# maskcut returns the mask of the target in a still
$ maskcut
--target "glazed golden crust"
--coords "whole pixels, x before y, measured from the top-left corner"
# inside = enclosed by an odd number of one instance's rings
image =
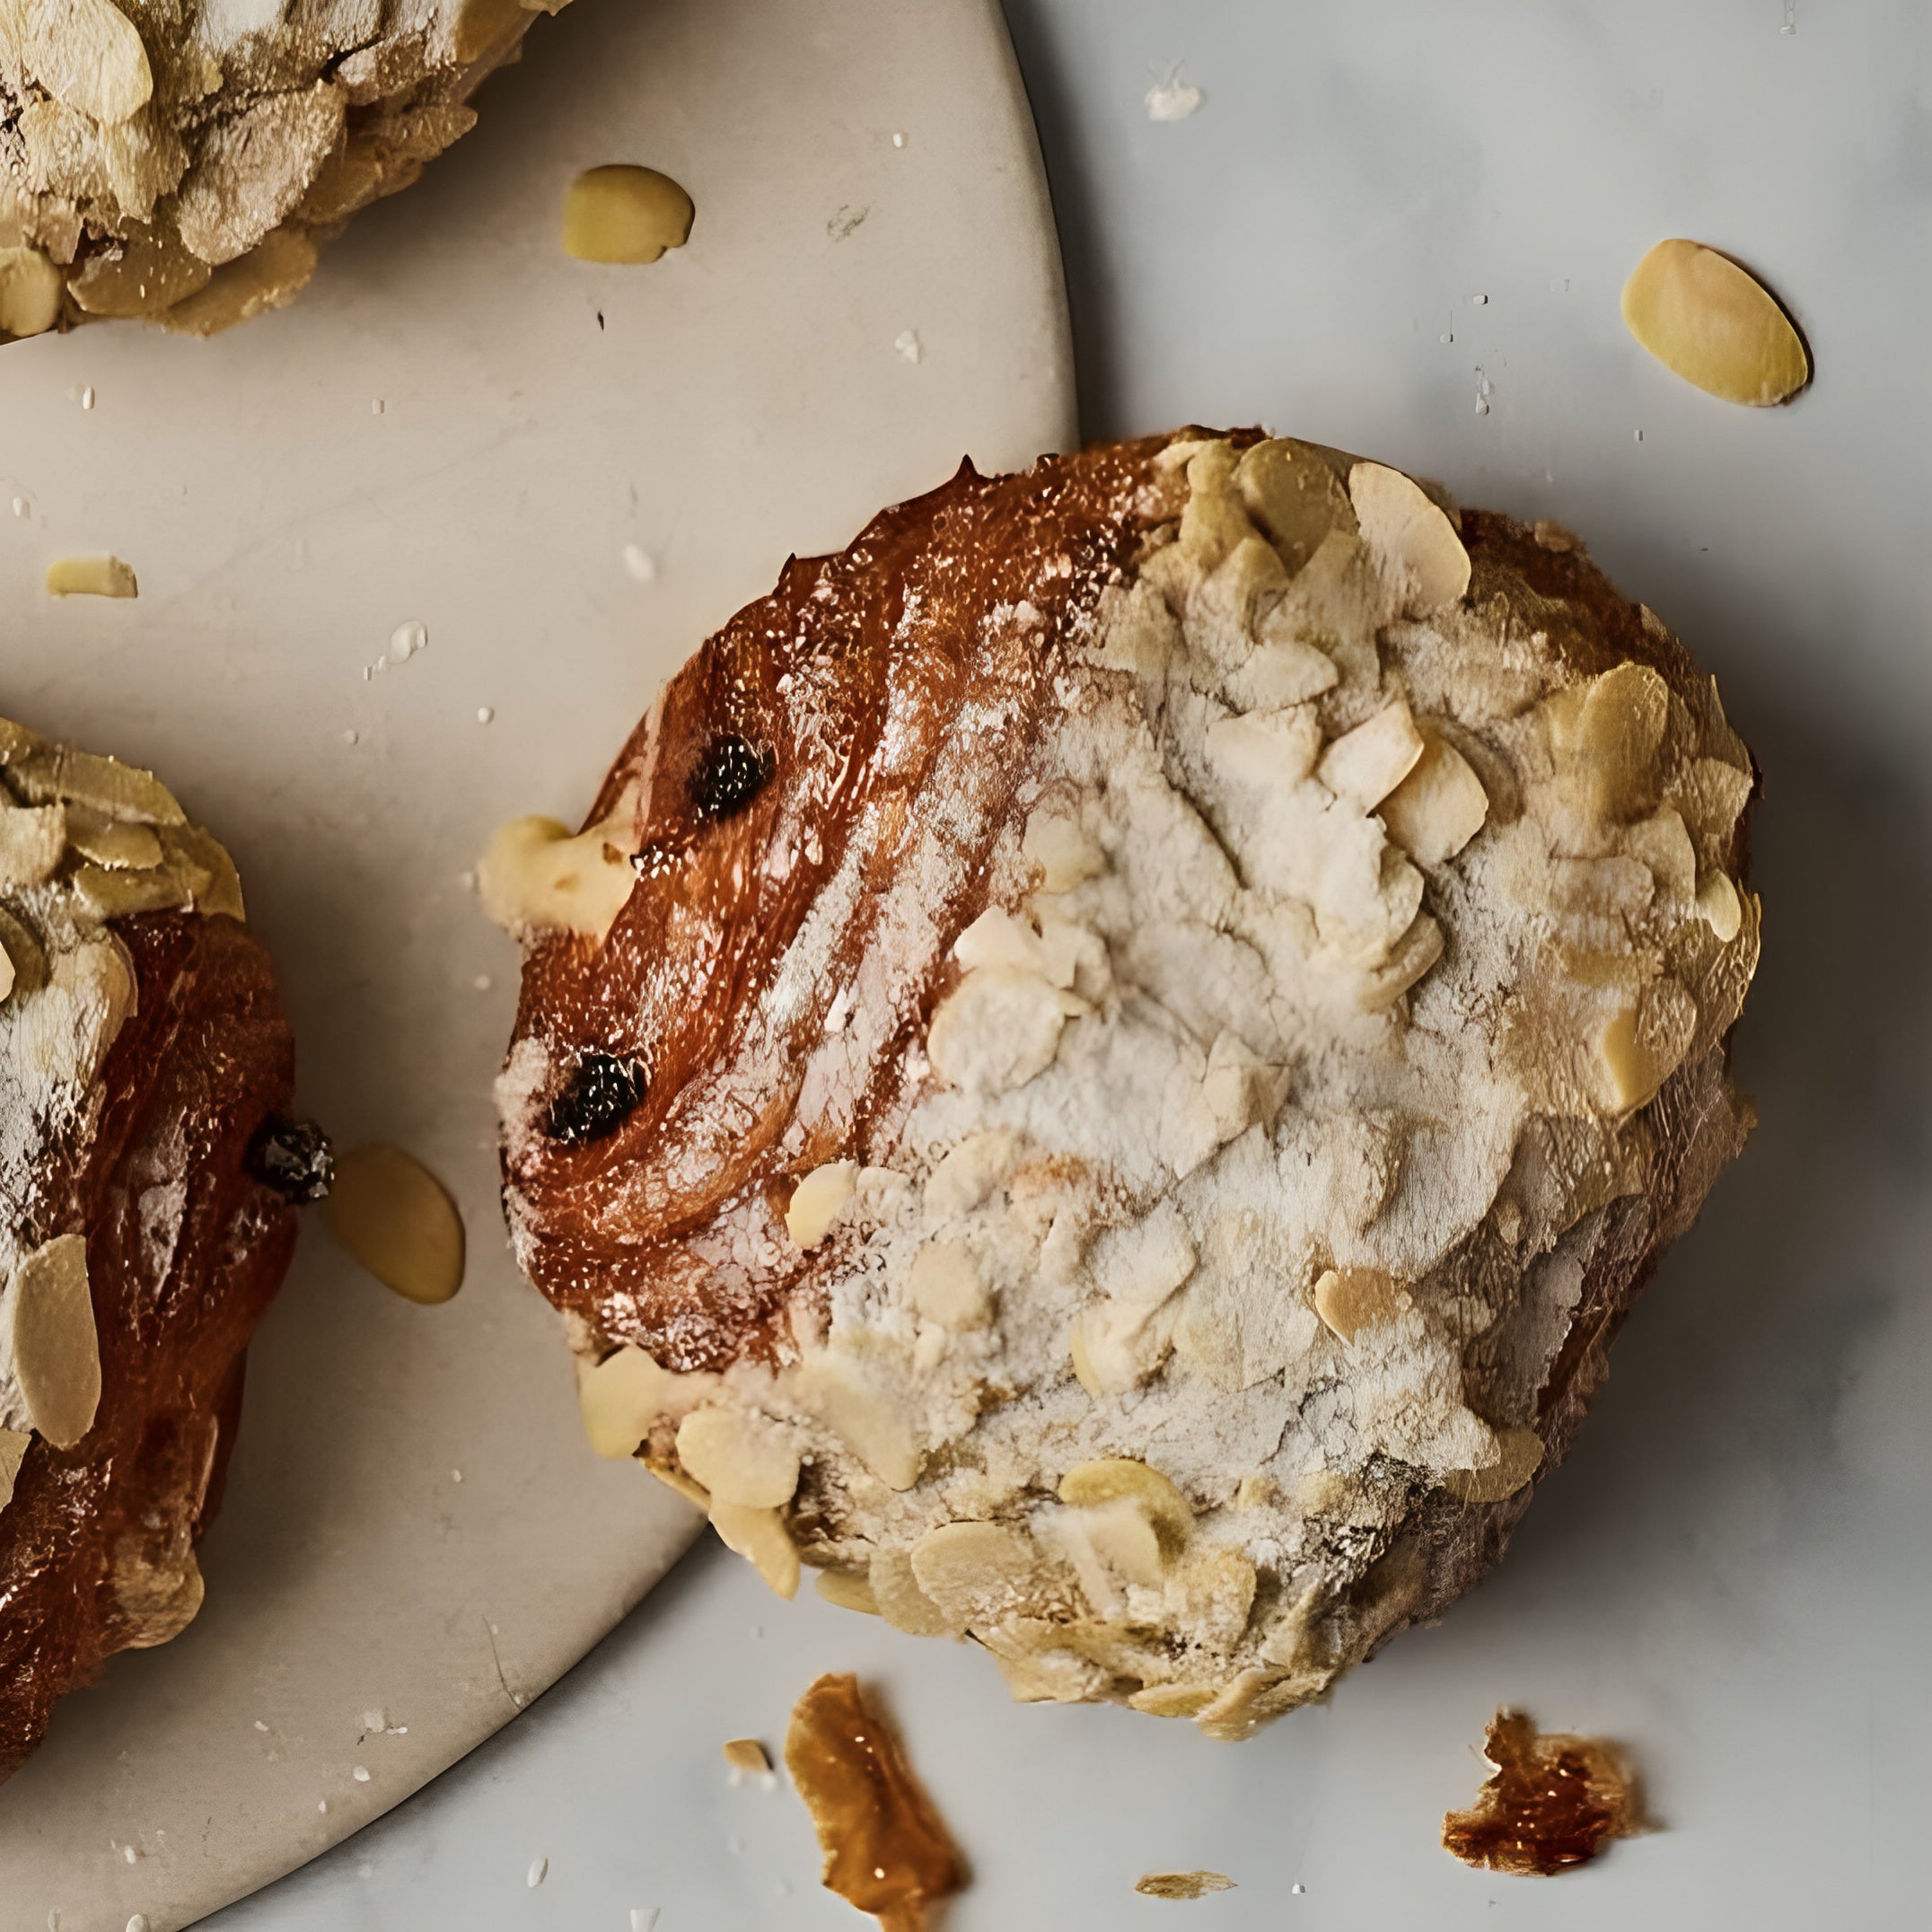
[[[234,919],[164,913],[115,923],[134,962],[139,996],[102,1068],[103,1105],[83,1164],[68,1164],[44,1192],[45,1235],[83,1226],[104,1383],[96,1425],[73,1450],[33,1438],[0,1527],[0,1778],[15,1770],[46,1732],[57,1698],[95,1676],[111,1654],[172,1636],[200,1600],[192,1552],[214,1515],[240,1409],[244,1348],[287,1268],[296,1233],[294,1210],[249,1172],[249,1146],[264,1123],[285,1111],[292,1096],[294,1048],[266,953]],[[151,1216],[157,1189],[179,1202],[179,1236],[157,1251]]]

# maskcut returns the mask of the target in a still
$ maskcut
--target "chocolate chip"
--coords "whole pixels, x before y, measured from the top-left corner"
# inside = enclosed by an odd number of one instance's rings
[[[276,1117],[264,1123],[250,1144],[246,1159],[249,1172],[292,1204],[312,1203],[329,1195],[334,1176],[334,1155],[327,1135],[313,1122]]]
[[[699,816],[716,820],[730,817],[744,808],[757,796],[773,775],[775,761],[770,752],[733,733],[718,733],[707,741],[691,777],[691,795]]]
[[[547,1125],[551,1137],[566,1146],[578,1146],[606,1137],[620,1127],[643,1097],[647,1083],[644,1069],[637,1060],[593,1050],[581,1056],[566,1087],[551,1103]]]

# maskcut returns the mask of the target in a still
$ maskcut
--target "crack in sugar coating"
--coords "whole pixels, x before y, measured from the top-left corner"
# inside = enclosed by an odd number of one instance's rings
[[[1199,434],[1045,461],[1022,479],[970,478],[879,520],[843,558],[802,566],[698,655],[614,768],[592,821],[635,827],[643,882],[601,945],[579,932],[536,935],[504,1090],[511,1225],[531,1278],[571,1313],[593,1437],[705,1497],[723,1535],[788,1588],[802,1554],[904,1628],[973,1637],[1025,1698],[1120,1699],[1229,1737],[1316,1694],[1408,1620],[1435,1613],[1496,1556],[1539,1471],[1564,1449],[1635,1288],[1743,1137],[1724,1045],[1756,962],[1757,904],[1739,884],[1751,762],[1680,646],[1572,551],[1549,553],[1498,518],[1455,519],[1400,474],[1303,443]],[[610,1033],[653,1066],[652,1099],[592,1160],[544,1142],[541,1103],[566,1058]],[[673,822],[680,763],[720,728],[776,745],[775,778],[732,841]]]

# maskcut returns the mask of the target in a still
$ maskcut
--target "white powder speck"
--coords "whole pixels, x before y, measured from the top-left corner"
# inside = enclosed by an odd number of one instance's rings
[[[372,399],[371,405],[371,415],[378,417],[385,413],[386,404],[382,398]]]
[[[1479,293],[1471,295],[1470,300],[1471,305],[1480,307],[1488,304],[1489,298],[1486,294]]]
[[[460,1484],[463,1481],[463,1471],[459,1468],[452,1468],[451,1471],[452,1483]]]
[[[95,407],[96,396],[94,389],[90,385],[83,388],[78,400],[80,407],[84,410],[91,410]]]
[[[1454,339],[1453,332],[1443,332],[1439,338],[1439,343],[1445,345],[1452,344]]]
[[[632,1908],[629,1914],[631,1932],[654,1932],[660,1915],[660,1909],[654,1906]]]
[[[362,1714],[362,1728],[366,1733],[377,1733],[383,1730],[387,1723],[387,1713],[379,1708],[371,1708]]]
[[[61,1916],[58,1909],[53,1909],[48,1911],[47,1919],[48,1932],[60,1932]]]
[[[358,1865],[356,1874],[359,1880],[367,1881],[373,1878],[374,1875],[374,1867],[373,1864],[365,1862]]]
[[[1173,123],[1190,118],[1205,104],[1205,94],[1199,87],[1182,79],[1178,66],[1150,87],[1144,97],[1144,106],[1148,120],[1156,123]]]
[[[16,496],[12,500],[12,510],[15,517],[25,519],[31,514],[31,505],[26,497]]]
[[[895,149],[904,149],[907,145],[907,136],[905,133],[900,131],[895,131],[891,136],[891,143]]]
[[[136,1847],[130,1844],[123,1848],[123,1857],[126,1863],[131,1866],[136,1863],[139,1855]]]
[[[895,339],[893,346],[900,356],[909,363],[917,364],[922,360],[923,348],[918,336],[915,331],[909,329],[901,332]]]
[[[327,1799],[318,1800],[317,1809],[319,1813],[326,1814],[329,1807]]]
[[[526,1885],[532,1890],[540,1885],[548,1875],[549,1861],[547,1857],[540,1856],[531,1861],[526,1876]]]
[[[493,984],[492,977],[487,974],[478,974],[472,981],[475,991],[487,992],[492,989]]]
[[[126,1927],[126,1932],[148,1932],[148,1921],[145,1914],[137,1912],[128,1918]]]
[[[352,1769],[352,1777],[355,1781],[366,1784],[371,1781],[371,1775],[366,1768],[357,1765]]]
[[[1644,438],[1644,433],[1640,428],[1633,431],[1633,440],[1638,443],[1641,443]]]
[[[635,543],[626,543],[621,553],[624,568],[634,580],[642,583],[653,582],[656,575],[656,566],[654,559],[640,547]]]
[[[426,628],[420,620],[410,620],[399,625],[391,635],[388,648],[390,661],[399,664],[406,663],[417,653],[426,648],[429,640]]]
[[[765,1633],[763,1625],[755,1625],[751,1627],[749,1633],[751,1638],[755,1641],[763,1639]]]
[[[1549,284],[1550,292],[1559,294],[1567,293],[1571,285],[1568,277],[1552,277]]]
[[[264,1722],[260,1720],[255,1720],[254,1727],[258,1732],[265,1734],[268,1732],[269,1726]]]
[[[486,705],[478,707],[476,714],[477,723],[487,725],[493,722],[496,714],[493,707]]]
[[[1296,1895],[1302,1895],[1305,1893],[1305,1887],[1303,1884],[1297,1883],[1292,1885],[1292,1892]]]
[[[458,874],[458,883],[465,891],[474,891],[477,886],[477,873],[473,870],[465,870]]]

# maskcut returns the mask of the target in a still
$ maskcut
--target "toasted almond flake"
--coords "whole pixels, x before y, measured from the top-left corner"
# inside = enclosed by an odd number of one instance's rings
[[[633,835],[630,825],[615,819],[590,827],[574,837],[561,821],[539,815],[509,821],[496,833],[478,868],[478,883],[487,915],[508,931],[558,929],[575,931],[601,943],[628,900],[637,879],[628,856]]]
[[[373,1143],[338,1155],[334,1182],[324,1207],[325,1222],[337,1243],[372,1275],[406,1299],[426,1305],[448,1301],[461,1287],[465,1267],[465,1239],[461,1215],[447,1190],[419,1162],[399,1146]]]
[[[739,1738],[726,1741],[722,1748],[725,1761],[733,1770],[750,1773],[770,1773],[772,1767],[768,1755],[761,1743],[752,1738]]]
[[[1060,1501],[1072,1506],[1093,1507],[1124,1500],[1136,1505],[1159,1532],[1164,1544],[1173,1550],[1185,1546],[1193,1532],[1194,1511],[1182,1493],[1170,1479],[1139,1460],[1118,1457],[1092,1460],[1075,1466],[1062,1477],[1057,1489]]]
[[[1134,1891],[1143,1895],[1167,1900],[1188,1901],[1197,1900],[1210,1893],[1234,1889],[1236,1882],[1221,1874],[1205,1869],[1184,1872],[1148,1873],[1135,1883]]]
[[[30,0],[30,4],[12,9],[10,26],[23,66],[50,95],[109,127],[127,121],[150,100],[154,87],[147,53],[134,22],[109,0]]]
[[[0,888],[20,888],[38,885],[51,878],[65,856],[67,837],[66,807],[57,803],[49,805],[7,810],[0,804]]]
[[[1474,1504],[1497,1502],[1512,1496],[1530,1481],[1541,1465],[1545,1453],[1541,1439],[1532,1428],[1513,1427],[1497,1431],[1498,1451],[1494,1461],[1478,1469],[1449,1471],[1443,1478],[1443,1488],[1460,1501]]]
[[[1373,462],[1357,462],[1349,472],[1348,491],[1365,538],[1381,567],[1406,576],[1412,589],[1407,606],[1413,614],[1423,615],[1459,602],[1468,590],[1471,569],[1469,556],[1448,516],[1413,479],[1395,470]]]
[[[795,1595],[801,1574],[800,1557],[783,1520],[775,1508],[750,1508],[713,1498],[710,1507],[710,1519],[721,1540],[734,1552],[748,1559],[776,1594],[787,1600]]]
[[[47,567],[44,584],[48,594],[57,597],[84,595],[117,599],[133,599],[138,596],[138,583],[132,566],[116,556],[74,556],[57,559]]]
[[[54,1238],[26,1257],[14,1270],[4,1304],[4,1332],[16,1379],[35,1430],[57,1448],[71,1448],[85,1436],[95,1420],[101,1388],[98,1339],[89,1282],[85,1240],[80,1234],[66,1234]]]
[[[4,1511],[12,1497],[22,1462],[31,1440],[30,1434],[8,1429],[0,1429],[0,1511]]]
[[[691,198],[675,180],[656,170],[640,166],[616,164],[593,168],[577,176],[566,196],[562,232],[562,249],[575,259],[604,264],[644,265],[658,260],[667,250],[682,247],[689,236],[695,212]]]
[[[827,1569],[818,1573],[815,1587],[819,1597],[834,1606],[864,1614],[883,1615],[883,1611],[868,1578],[860,1573]]]
[[[797,1184],[785,1215],[787,1232],[795,1247],[808,1250],[822,1240],[856,1190],[857,1164],[850,1160],[824,1164],[806,1174]]]
[[[715,1500],[752,1508],[777,1508],[790,1501],[797,1487],[800,1470],[799,1445],[795,1432],[753,1413],[721,1404],[694,1409],[679,1426],[676,1441],[679,1462]]]
[[[60,270],[38,249],[29,246],[0,247],[0,337],[21,338],[40,335],[53,328],[58,319],[64,285]]]
[[[1314,1284],[1313,1299],[1316,1313],[1334,1335],[1347,1344],[1364,1328],[1392,1320],[1402,1304],[1401,1290],[1386,1272],[1371,1267],[1326,1270]]]
[[[1391,839],[1422,866],[1443,865],[1464,848],[1487,821],[1490,803],[1479,776],[1459,751],[1436,732],[1423,729],[1421,754],[1411,770],[1375,808]]]
[[[1719,399],[1755,408],[1785,402],[1809,382],[1812,367],[1803,340],[1776,298],[1741,266],[1712,249],[1684,238],[1673,238],[1655,244],[1638,263],[1622,290],[1621,309],[1626,325],[1638,343],[1673,372]]]

